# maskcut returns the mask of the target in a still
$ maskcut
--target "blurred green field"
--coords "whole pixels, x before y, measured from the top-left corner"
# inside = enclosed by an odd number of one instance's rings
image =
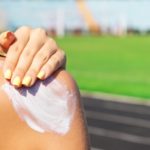
[[[78,37],[68,36],[64,38],[58,38],[56,39],[60,46],[66,51],[67,55],[67,70],[72,73],[78,84],[81,90],[88,91],[102,92],[109,93],[139,97],[146,98],[150,98],[150,36],[133,36],[118,38],[120,37],[106,37],[90,36]]]

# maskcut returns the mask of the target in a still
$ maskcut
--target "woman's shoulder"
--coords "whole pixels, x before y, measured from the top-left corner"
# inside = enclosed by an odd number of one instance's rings
[[[63,85],[67,87],[66,88],[70,91],[71,89],[71,91],[75,91],[78,92],[78,88],[76,82],[70,73],[63,69],[60,69],[53,74],[54,79],[55,79]]]
[[[20,117],[33,129],[40,132],[50,131],[52,130],[58,133],[62,133],[62,134],[66,133],[69,129],[71,119],[75,109],[77,100],[79,99],[79,92],[75,82],[69,73],[64,70],[57,70],[52,76],[45,80],[41,81],[40,80],[35,83],[32,87],[28,88],[24,87],[17,89],[16,89],[11,85],[8,83],[4,83],[6,84],[2,85],[3,89],[8,96],[17,112]],[[23,110],[29,113],[25,113],[21,111]],[[51,118],[58,118],[53,121],[52,120],[54,119]],[[62,123],[60,125],[60,122],[64,122]]]

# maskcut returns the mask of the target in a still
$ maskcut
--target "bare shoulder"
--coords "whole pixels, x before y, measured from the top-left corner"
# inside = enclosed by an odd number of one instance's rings
[[[32,88],[23,89],[22,94],[30,94],[24,96],[19,93],[13,94],[11,102],[9,101],[7,95],[0,89],[0,110],[0,118],[1,122],[0,127],[0,149],[4,149],[1,147],[7,147],[8,144],[10,149],[23,149],[21,150],[27,149],[31,150],[39,148],[44,149],[51,149],[80,150],[88,150],[88,140],[87,135],[86,124],[84,120],[84,117],[80,103],[80,96],[78,88],[75,81],[69,73],[64,70],[58,70],[47,80],[37,82]],[[30,108],[30,113],[25,113],[24,122],[22,122],[18,116],[25,112],[29,112],[29,108],[24,108],[25,105],[21,105],[22,107],[15,107],[17,111],[14,111],[12,104],[13,102],[17,102],[17,104],[21,104],[23,102],[26,104],[30,102],[34,107]],[[14,145],[11,139],[14,138],[17,142],[18,140],[22,141],[15,144]],[[67,94],[69,90],[69,94],[73,92],[73,97]],[[14,91],[10,90],[9,94]],[[27,100],[29,95],[30,101]],[[3,135],[7,135],[5,139]],[[40,132],[45,131],[44,134]],[[24,146],[25,144],[27,147],[26,149]],[[17,112],[19,112],[17,116]],[[37,113],[35,116],[35,112]],[[30,119],[35,118],[32,120]]]
[[[55,79],[59,81],[61,84],[66,85],[66,86],[69,91],[73,91],[76,92],[77,95],[79,95],[79,92],[78,87],[75,80],[73,78],[71,74],[65,70],[59,69],[61,70],[59,70],[55,73],[53,74],[55,75],[53,75]]]

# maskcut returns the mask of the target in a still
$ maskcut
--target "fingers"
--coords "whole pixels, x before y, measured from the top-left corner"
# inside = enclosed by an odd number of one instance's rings
[[[13,45],[10,46],[11,42],[4,47],[9,47],[9,49],[4,65],[4,77],[9,80],[10,80],[13,85],[19,88],[22,84],[29,87],[33,85],[38,77],[40,79],[45,79],[51,75],[56,70],[61,67],[65,67],[66,57],[65,58],[65,53],[61,50],[59,49],[55,41],[47,36],[45,30],[38,28],[33,30],[33,29],[24,26],[24,27],[19,28],[15,33],[16,41]],[[8,37],[10,36],[8,33]]]
[[[22,84],[26,86],[32,86],[35,82],[37,78],[37,74],[38,74],[41,68],[50,58],[56,51],[56,46],[53,40],[49,38],[48,38],[46,42],[43,46],[35,56],[31,65],[24,78]]]
[[[15,69],[11,80],[12,84],[18,87],[21,86],[22,82],[24,83],[23,80],[24,76],[28,70],[34,59],[34,57],[39,50],[43,45],[46,37],[46,33],[42,31],[44,31],[45,30],[35,29],[37,30],[33,30],[30,35],[30,38],[28,42],[22,52],[19,59]],[[30,78],[28,77],[27,79],[28,83],[31,82],[31,76]],[[32,72],[32,76],[34,76],[34,72]],[[24,81],[26,81],[25,79]]]
[[[65,64],[66,59],[64,51],[60,50],[57,50],[55,54],[53,54],[46,64],[42,67],[38,75],[37,76],[38,78],[42,80],[47,78],[54,72],[59,68]]]
[[[30,28],[26,27],[22,27],[18,29],[15,33],[15,35],[17,39],[17,41],[11,46],[10,47],[5,60],[4,65],[4,77],[9,80],[11,79],[13,74],[12,73],[15,69],[18,62],[20,56],[23,50],[29,39],[30,32]]]
[[[14,33],[7,31],[8,32],[3,32],[0,36],[0,51],[2,51],[6,53],[11,44],[15,42],[16,38],[14,34]]]

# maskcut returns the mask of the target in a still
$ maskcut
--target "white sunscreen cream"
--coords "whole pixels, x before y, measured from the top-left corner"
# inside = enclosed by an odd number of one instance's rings
[[[16,89],[8,83],[5,83],[3,86],[4,91],[6,92],[14,107],[18,115],[33,129],[37,131],[42,133],[51,131],[62,134],[66,134],[69,131],[75,108],[76,104],[75,103],[75,98],[73,92],[68,91],[67,87],[55,79],[51,78],[48,79],[44,81],[38,81],[33,87],[29,88],[24,88]]]

